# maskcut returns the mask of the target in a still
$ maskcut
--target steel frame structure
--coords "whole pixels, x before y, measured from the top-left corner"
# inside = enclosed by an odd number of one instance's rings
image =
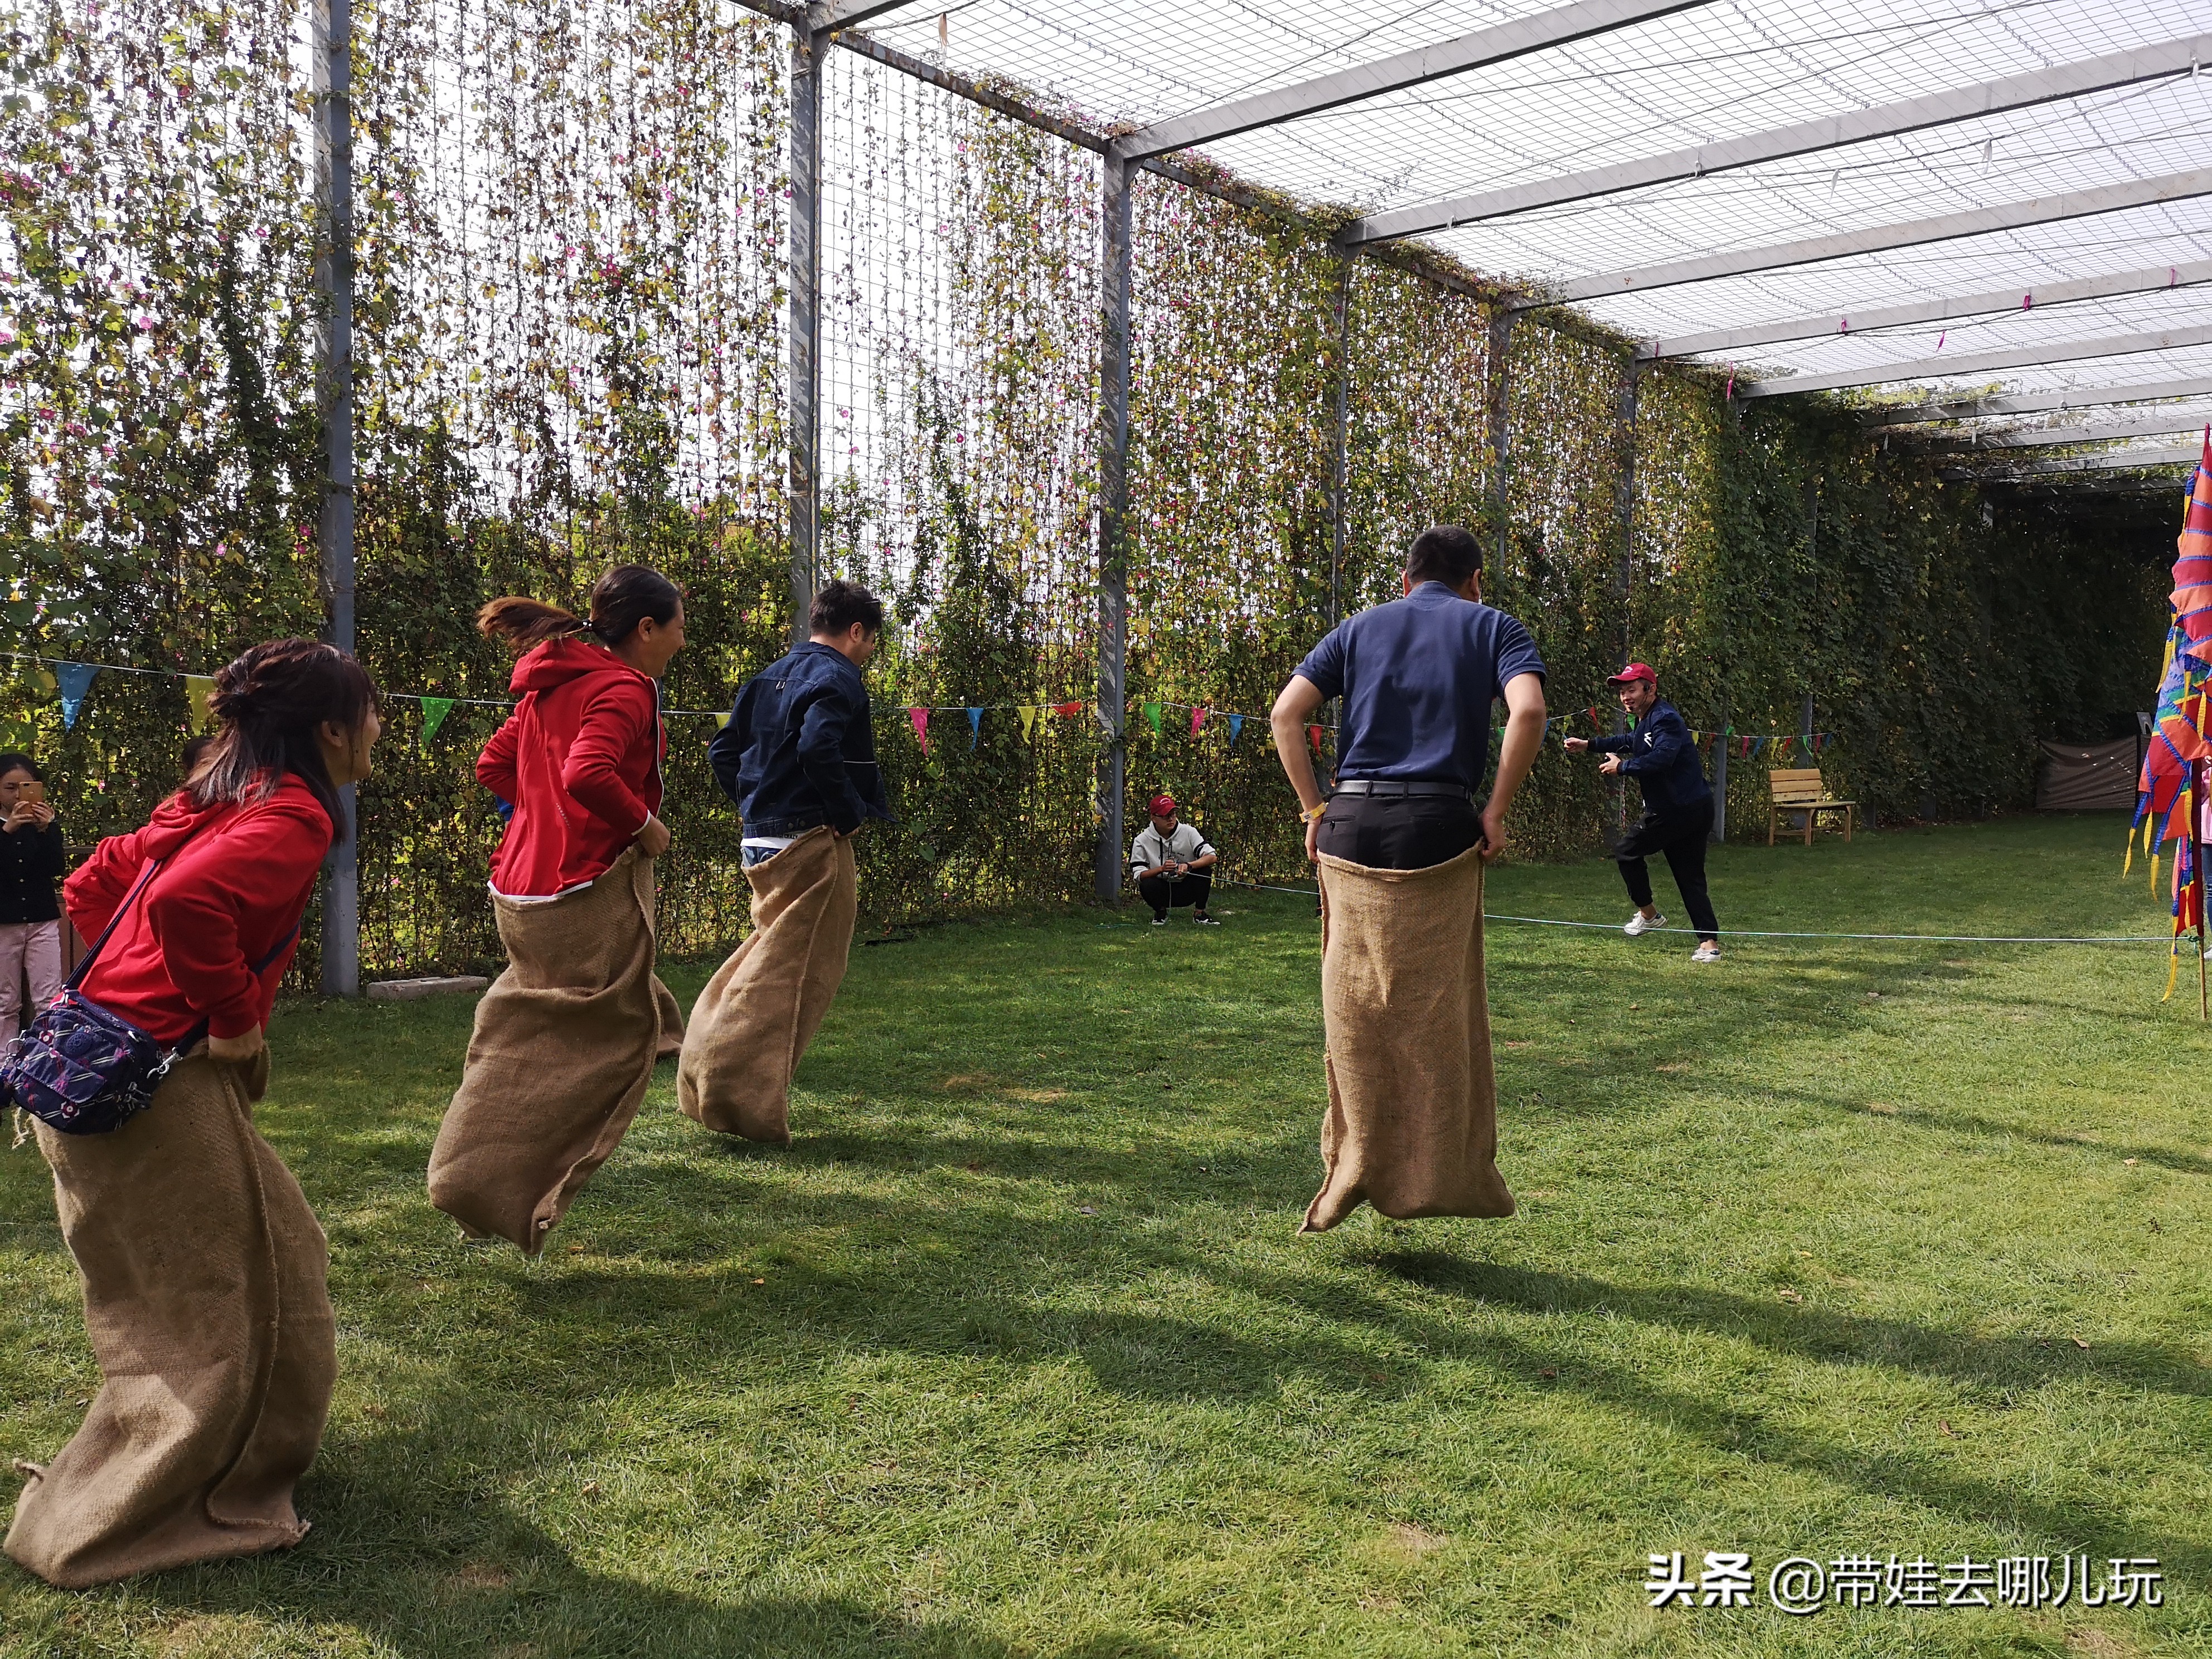
[[[794,630],[802,639],[818,572],[822,70],[830,46],[857,52],[1102,155],[1105,248],[1100,297],[1097,714],[1106,745],[1097,779],[1097,896],[1119,902],[1126,759],[1126,577],[1129,393],[1130,170],[1140,167],[1248,206],[1283,207],[1217,174],[1162,159],[1184,150],[1691,10],[1711,0],[1585,0],[1127,132],[1109,135],[1033,105],[1001,85],[948,71],[860,32],[905,0],[739,0],[792,29],[787,334],[790,409],[789,521]],[[1613,195],[2197,71],[2212,55],[2212,35],[2197,35],[1554,179],[1358,219],[1335,234],[1347,253],[1404,263],[1390,243],[1425,231]],[[1510,461],[1509,345],[1517,312],[2212,196],[2210,167],[1785,243],[1586,276],[1542,293],[1475,284],[1431,265],[1422,274],[1488,305],[1490,341],[1486,432],[1493,501],[1502,506]],[[313,29],[319,289],[325,308],[317,350],[325,473],[319,534],[333,643],[353,645],[352,167],[350,137],[350,0],[315,0]],[[1623,462],[1616,512],[1624,618],[1629,597],[1638,379],[1664,359],[2212,282],[2212,260],[2157,269],[1796,319],[1624,344],[1616,422]],[[1828,374],[1753,381],[1734,391],[1754,398],[2176,348],[2212,330],[2174,330],[2134,344],[2076,341]],[[1869,415],[1870,425],[1899,425],[2203,394],[2212,380],[2186,378],[2058,393],[1924,401]],[[358,883],[349,839],[326,878],[323,987],[339,995],[358,991]],[[2037,462],[1984,480],[2166,465],[2195,459],[2195,450],[2179,447]],[[2071,428],[1992,440],[2001,447],[2083,441],[2153,429],[2155,416],[2124,428]],[[1342,386],[1333,494],[1341,536]]]

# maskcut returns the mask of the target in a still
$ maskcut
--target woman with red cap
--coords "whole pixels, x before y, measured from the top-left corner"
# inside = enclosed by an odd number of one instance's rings
[[[5,1544],[9,1555],[49,1583],[74,1589],[205,1560],[246,1555],[295,1544],[308,1529],[294,1510],[293,1486],[317,1455],[337,1370],[325,1237],[299,1184],[254,1125],[252,1110],[270,1079],[264,1031],[328,848],[349,829],[338,790],[367,777],[380,726],[372,682],[354,659],[325,644],[294,638],[254,646],[221,671],[208,703],[216,732],[181,787],[137,832],[103,840],[64,889],[70,920],[94,945],[77,990],[176,1054],[144,1110],[104,1133],[37,1132],[53,1176],[63,1234],[81,1272],[88,1334],[104,1379],[77,1433],[48,1465],[16,1464],[28,1478]]]
[[[503,1237],[533,1256],[586,1180],[617,1146],[640,1108],[656,1058],[683,1028],[673,999],[655,976],[655,860],[670,848],[671,834],[659,816],[665,743],[657,683],[685,640],[681,592],[661,574],[627,564],[612,569],[592,588],[588,621],[541,601],[514,596],[493,600],[478,616],[481,630],[521,650],[510,684],[520,703],[480,755],[477,778],[514,810],[491,866],[491,900],[509,964],[479,1002],[462,1080],[441,1127],[428,1173],[431,1201],[472,1234]]]

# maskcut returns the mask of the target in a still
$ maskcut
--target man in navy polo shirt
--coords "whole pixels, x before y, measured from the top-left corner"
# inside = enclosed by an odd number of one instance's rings
[[[1506,845],[1505,816],[1540,746],[1545,724],[1544,665],[1526,630],[1517,620],[1480,602],[1481,544],[1464,528],[1441,526],[1421,532],[1408,552],[1401,599],[1360,612],[1332,630],[1302,663],[1273,705],[1272,725],[1278,754],[1301,804],[1310,859],[1318,852],[1372,868],[1419,869],[1442,864],[1480,844],[1486,862],[1498,859]],[[1305,726],[1323,700],[1342,697],[1335,795],[1325,801],[1306,747]],[[1503,697],[1510,714],[1488,800],[1476,805],[1488,764],[1492,708]]]
[[[1565,747],[1572,753],[1595,751],[1607,756],[1600,769],[1605,775],[1632,776],[1641,787],[1645,811],[1613,854],[1632,902],[1638,907],[1623,930],[1633,938],[1666,923],[1656,906],[1646,859],[1653,854],[1664,854],[1698,939],[1692,961],[1707,963],[1719,960],[1717,917],[1708,895],[1705,864],[1714,814],[1713,799],[1694,743],[1680,712],[1656,695],[1656,672],[1644,663],[1633,661],[1607,681],[1634,725],[1629,732],[1595,738],[1568,738]]]

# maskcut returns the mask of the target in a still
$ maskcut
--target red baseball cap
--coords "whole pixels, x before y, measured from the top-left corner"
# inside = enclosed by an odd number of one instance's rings
[[[1656,672],[1648,665],[1640,661],[1634,661],[1627,665],[1622,671],[1607,678],[1607,684],[1617,687],[1634,681],[1642,681],[1656,685]]]
[[[1164,793],[1152,797],[1148,804],[1149,811],[1153,817],[1164,817],[1174,815],[1177,810],[1177,804],[1172,796]]]

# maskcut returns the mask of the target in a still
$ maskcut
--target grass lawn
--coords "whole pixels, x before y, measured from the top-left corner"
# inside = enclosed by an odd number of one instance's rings
[[[1523,1206],[1510,1222],[1354,1220],[1319,1239],[1294,1236],[1319,1174],[1318,923],[1295,897],[1231,893],[1220,931],[1079,914],[948,926],[855,957],[842,999],[802,1071],[789,1150],[726,1145],[678,1116],[665,1065],[639,1124],[533,1267],[505,1248],[467,1247],[425,1201],[422,1173],[469,1027],[466,1001],[294,1008],[276,1022],[276,1083],[260,1117],[329,1229],[343,1371],[323,1455],[301,1495],[315,1531],[296,1553],[65,1595],[0,1566],[0,1653],[15,1656],[936,1656],[1923,1655],[2212,1653],[2212,1124],[2192,972],[2166,1006],[2162,949],[1742,941],[1719,968],[1692,968],[1686,939],[1493,926],[1490,956],[1505,1171]],[[2160,933],[2164,906],[2119,875],[2122,821],[2099,816],[1901,832],[1717,855],[1713,886],[1724,925],[1860,932]],[[28,1147],[0,1160],[0,1459],[50,1455],[96,1381],[41,1162]],[[2160,1559],[2164,1608],[1779,1611],[1765,1604],[1766,1570],[1785,1555],[1956,1559],[2069,1553]],[[1493,911],[1617,921],[1627,914],[1610,865],[1498,872]],[[1647,1556],[1748,1551],[1759,1589],[1747,1611],[1646,1607]],[[666,971],[687,1004],[712,963]]]

